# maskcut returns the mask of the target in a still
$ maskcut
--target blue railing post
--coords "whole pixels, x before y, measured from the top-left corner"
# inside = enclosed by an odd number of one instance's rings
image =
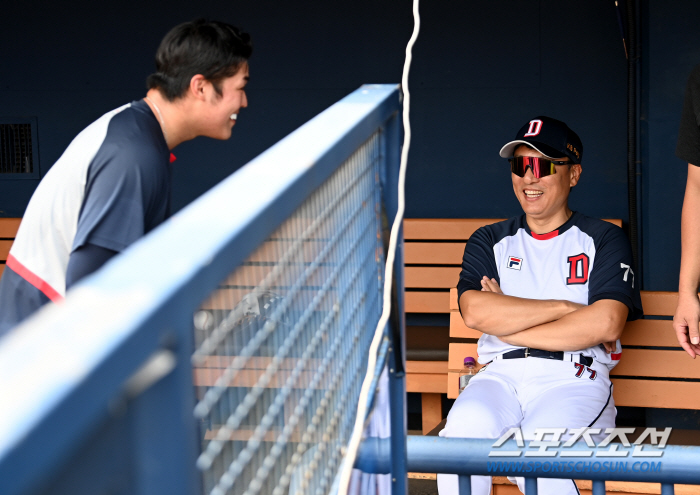
[[[394,272],[392,306],[392,315],[390,322],[391,345],[387,365],[389,369],[389,387],[391,411],[392,495],[407,495],[407,468],[406,447],[407,423],[405,369],[405,330],[403,260],[403,229],[400,228],[394,262]],[[393,222],[398,208],[398,186],[402,130],[398,112],[385,125],[384,147],[386,166],[386,175],[383,187],[384,204],[389,223]]]
[[[173,342],[163,342],[163,348],[175,358],[175,368],[134,399],[132,414],[133,418],[131,434],[132,438],[135,485],[137,495],[200,494],[202,487],[200,473],[195,467],[200,441],[196,422],[192,412],[195,401],[190,357],[193,351],[192,341],[191,312],[185,311],[173,320],[177,328],[173,328]]]
[[[606,495],[605,482],[604,480],[593,480],[592,485],[592,495]]]
[[[525,478],[525,495],[537,495],[538,491],[537,482],[537,478]]]
[[[459,475],[458,479],[458,483],[459,495],[472,495],[471,484],[471,476],[465,475]]]

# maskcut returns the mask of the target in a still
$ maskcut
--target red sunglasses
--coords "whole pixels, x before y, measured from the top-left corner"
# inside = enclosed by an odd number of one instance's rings
[[[524,177],[528,167],[530,167],[534,176],[537,178],[548,176],[556,173],[555,165],[566,165],[570,162],[558,161],[553,161],[545,158],[525,156],[520,156],[507,159],[510,163],[512,172],[520,177]]]

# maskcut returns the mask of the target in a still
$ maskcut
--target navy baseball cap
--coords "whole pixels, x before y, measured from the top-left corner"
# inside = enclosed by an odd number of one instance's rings
[[[522,144],[528,145],[544,155],[547,159],[556,160],[566,156],[574,163],[581,163],[583,149],[580,137],[563,122],[546,116],[539,116],[526,123],[518,132],[514,140],[504,145],[500,151],[500,156],[504,158],[513,157],[515,149]]]

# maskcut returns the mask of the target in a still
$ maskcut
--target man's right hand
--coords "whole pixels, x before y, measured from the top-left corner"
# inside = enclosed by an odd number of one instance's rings
[[[679,298],[678,305],[673,320],[673,326],[679,343],[684,350],[694,359],[696,355],[700,355],[700,335],[699,331],[700,311],[700,301],[696,293],[692,294],[687,294],[679,293]]]

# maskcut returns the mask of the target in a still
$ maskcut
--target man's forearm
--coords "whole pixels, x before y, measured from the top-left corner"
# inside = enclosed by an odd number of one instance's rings
[[[463,293],[459,302],[463,317],[466,325],[489,335],[500,336],[508,335],[556,320],[576,310],[583,306],[568,301],[527,299],[490,292],[471,290]]]
[[[697,298],[697,293],[700,280],[700,168],[689,164],[688,177],[682,212],[682,223],[681,236],[682,240],[681,267],[679,281],[679,293],[683,296],[691,296]]]
[[[616,300],[600,300],[595,303],[568,314],[555,321],[536,326],[510,335],[500,337],[503,341],[516,346],[529,347],[552,351],[573,351],[580,350],[606,342],[616,341],[621,335],[628,315],[628,309],[626,305]]]
[[[682,213],[682,244],[681,267],[679,279],[679,298],[673,321],[673,327],[681,347],[693,358],[700,353],[700,335],[698,325],[700,318],[700,303],[697,292],[700,281],[700,230],[698,226],[700,222],[700,167],[688,163],[688,175]]]

